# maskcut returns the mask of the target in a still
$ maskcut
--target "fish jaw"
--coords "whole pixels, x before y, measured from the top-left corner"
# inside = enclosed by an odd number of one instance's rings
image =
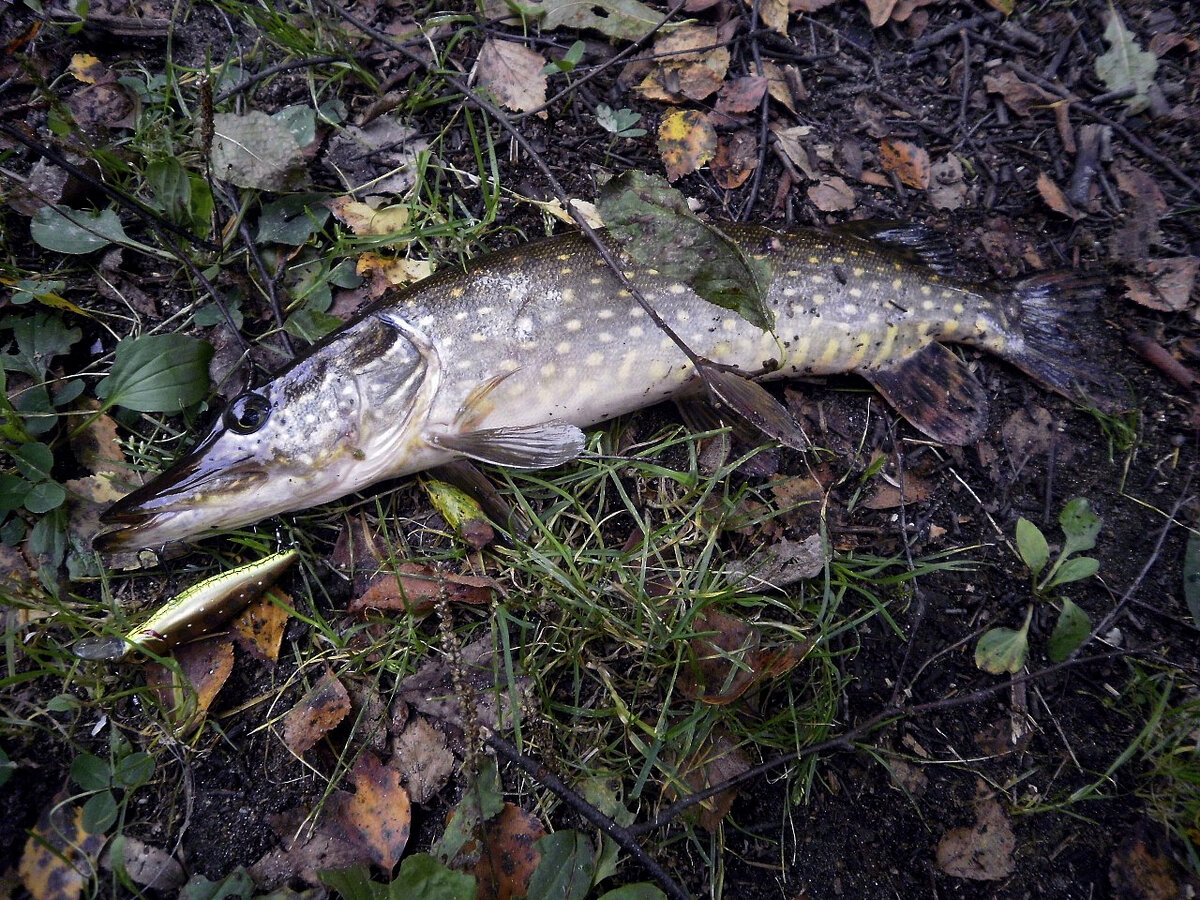
[[[407,333],[398,322],[369,316],[303,356],[270,383],[233,400],[206,436],[175,465],[105,510],[100,521],[108,529],[93,538],[93,547],[103,553],[154,548],[249,524],[280,513],[324,503],[395,474],[412,455],[423,451],[420,429],[438,380],[437,359],[415,333]]]

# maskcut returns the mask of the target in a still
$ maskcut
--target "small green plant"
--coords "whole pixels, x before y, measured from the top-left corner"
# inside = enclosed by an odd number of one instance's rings
[[[1076,555],[1094,548],[1103,520],[1094,513],[1087,498],[1075,498],[1065,505],[1058,519],[1065,537],[1061,549],[1051,564],[1049,543],[1040,528],[1023,517],[1018,520],[1015,535],[1018,553],[1031,573],[1031,591],[1036,601],[1058,605],[1059,615],[1046,647],[1047,654],[1054,663],[1064,660],[1081,645],[1091,631],[1091,623],[1087,613],[1067,597],[1054,596],[1054,591],[1061,586],[1089,578],[1097,573],[1100,564],[1095,558]],[[1028,632],[1035,608],[1031,602],[1020,629],[993,628],[983,634],[976,647],[975,660],[978,667],[992,674],[1017,673],[1024,665],[1028,650]]]
[[[89,834],[105,833],[117,822],[122,808],[134,790],[148,783],[153,776],[155,767],[153,756],[143,751],[133,751],[124,739],[114,742],[107,760],[87,752],[76,757],[70,768],[71,778],[89,797],[84,804],[82,812],[82,826]]]
[[[603,103],[598,105],[596,110],[597,122],[603,129],[609,132],[616,138],[634,138],[644,136],[647,132],[645,128],[636,127],[642,116],[627,108],[615,110]]]

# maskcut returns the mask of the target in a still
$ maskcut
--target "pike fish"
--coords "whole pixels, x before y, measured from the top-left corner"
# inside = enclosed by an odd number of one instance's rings
[[[176,464],[105,511],[95,545],[102,552],[157,547],[333,500],[377,482],[465,458],[512,467],[549,468],[576,458],[585,447],[583,428],[696,389],[694,365],[618,282],[586,237],[571,234],[480,257],[464,268],[452,267],[387,296],[297,358],[270,381],[233,399],[204,436]],[[766,262],[772,274],[767,300],[775,325],[769,332],[697,296],[688,286],[648,268],[625,264],[630,278],[666,322],[699,357],[755,379],[854,372],[866,378],[909,423],[937,442],[966,444],[987,426],[988,395],[947,343],[974,346],[1010,362],[1049,389],[1071,397],[1111,391],[1103,360],[1087,357],[1078,336],[1104,287],[1102,279],[1068,272],[1044,273],[993,286],[965,282],[949,275],[952,253],[936,233],[920,225],[855,225],[849,229],[779,231],[733,224],[724,229],[747,254]]]

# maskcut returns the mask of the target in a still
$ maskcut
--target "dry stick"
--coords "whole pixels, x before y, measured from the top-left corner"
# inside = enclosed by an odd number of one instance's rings
[[[144,219],[212,252],[220,252],[222,247],[172,222],[134,198],[85,172],[52,147],[41,144],[6,123],[0,123],[0,132],[88,185],[100,191],[120,205],[131,209]]]
[[[749,194],[738,217],[738,221],[746,221],[757,202],[766,161],[769,134],[768,125],[770,94],[769,89],[764,93],[760,106],[760,116],[758,146],[758,160],[752,179]],[[759,43],[757,38],[759,23],[759,0],[754,0],[750,9],[751,16],[749,40],[757,77],[764,77],[764,72]]]
[[[1019,684],[1040,680],[1058,671],[1092,662],[1132,655],[1135,651],[1117,650],[1081,658],[1079,654],[1083,647],[1107,629],[1128,604],[1158,559],[1179,510],[1195,498],[1185,497],[1176,501],[1144,565],[1111,612],[1095,627],[1084,641],[1063,661],[960,697],[931,701],[913,706],[885,709],[844,734],[788,754],[767,761],[737,776],[685,797],[669,806],[652,821],[628,829],[632,834],[637,835],[662,826],[690,807],[769,771],[828,749],[849,749],[851,742],[877,727],[895,720],[912,718],[918,715],[974,704]]]
[[[523,770],[539,783],[551,791],[575,811],[609,836],[644,867],[650,875],[656,879],[668,895],[679,900],[686,900],[689,896],[655,860],[641,847],[633,833],[594,807],[543,765],[522,754],[514,745],[491,733],[485,741],[497,754]]]
[[[1124,125],[1104,115],[1090,105],[1082,101],[1074,100],[1072,106],[1089,118],[1113,129],[1128,143],[1144,155],[1160,165],[1178,181],[1188,189],[1188,197],[1192,194],[1200,194],[1200,183],[1189,176],[1168,157],[1147,144],[1135,135]],[[1070,99],[1074,96],[1065,87],[1029,71],[1017,63],[1011,63],[1010,67],[1015,74],[1038,85],[1064,99]]]

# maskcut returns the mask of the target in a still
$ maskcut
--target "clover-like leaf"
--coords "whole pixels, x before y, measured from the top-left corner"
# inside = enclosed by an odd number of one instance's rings
[[[1038,575],[1044,567],[1049,557],[1049,549],[1047,541],[1041,530],[1033,523],[1021,516],[1017,522],[1015,535],[1018,551],[1022,559],[1034,576]]]

